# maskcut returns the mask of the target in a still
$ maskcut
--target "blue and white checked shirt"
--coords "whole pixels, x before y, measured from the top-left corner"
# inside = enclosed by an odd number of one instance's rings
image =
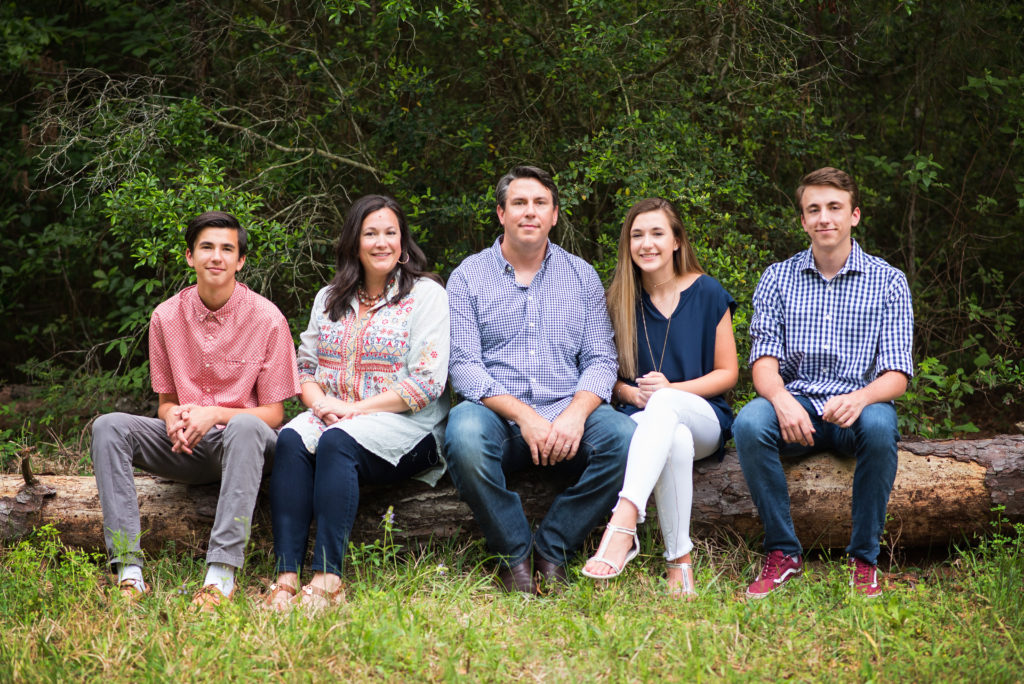
[[[752,344],[750,363],[765,355],[779,358],[781,375],[790,393],[808,396],[820,416],[829,398],[863,388],[885,371],[896,370],[913,377],[912,343],[913,319],[910,291],[904,274],[881,259],[864,253],[854,239],[846,265],[828,282],[815,267],[811,248],[768,267],[760,279],[753,298],[754,312],[749,330]]]
[[[467,258],[450,275],[447,286],[451,318],[451,348],[449,372],[453,388],[466,399],[480,404],[483,398],[509,394],[534,408],[543,417],[552,421],[568,406],[576,392],[586,389],[608,402],[617,373],[617,360],[604,292],[595,270],[586,262],[549,242],[542,266],[528,287],[516,283],[514,269],[502,255],[500,237],[492,247]]]

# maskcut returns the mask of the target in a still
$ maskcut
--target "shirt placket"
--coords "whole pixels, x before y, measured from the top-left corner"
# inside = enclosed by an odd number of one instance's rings
[[[540,318],[539,309],[540,301],[532,284],[526,291],[525,317],[527,348],[528,385],[527,392],[530,406],[536,409],[537,397],[537,384],[540,373],[541,356],[540,351]]]
[[[823,317],[825,321],[822,348],[826,362],[824,370],[827,377],[834,378],[836,373],[834,360],[837,356],[836,321],[839,277],[835,276],[825,286],[825,302]]]
[[[220,327],[220,322],[214,313],[209,312],[200,318],[203,337],[201,347],[203,355],[202,362],[203,366],[200,376],[200,388],[201,392],[200,405],[209,406],[215,405],[215,398],[213,394],[214,384],[214,365],[216,361],[214,357],[214,351]]]

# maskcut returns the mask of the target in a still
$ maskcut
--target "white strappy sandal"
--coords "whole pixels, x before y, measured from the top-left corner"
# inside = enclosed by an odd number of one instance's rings
[[[607,523],[606,528],[611,534],[606,534],[602,539],[597,552],[586,562],[595,561],[603,563],[612,568],[613,573],[605,575],[600,575],[589,572],[584,568],[581,572],[585,576],[595,579],[609,579],[619,576],[627,564],[639,554],[640,544],[635,528],[626,528]],[[627,534],[632,537],[633,544],[620,566],[603,556],[612,537],[616,533]]]
[[[677,563],[673,562],[666,562],[666,568],[681,569],[682,580],[681,584],[674,588],[671,593],[676,596],[681,597],[685,597],[690,600],[697,596],[694,583],[691,563],[681,562]]]

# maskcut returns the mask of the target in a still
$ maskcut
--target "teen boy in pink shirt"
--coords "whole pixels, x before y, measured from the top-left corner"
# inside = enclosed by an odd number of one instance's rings
[[[152,315],[149,336],[152,387],[159,397],[158,418],[116,413],[100,416],[93,425],[92,457],[103,514],[106,547],[122,594],[131,600],[151,591],[142,576],[141,533],[133,466],[182,483],[201,484],[220,481],[220,494],[207,554],[208,571],[202,587],[194,596],[193,605],[209,611],[234,594],[234,571],[243,564],[244,549],[262,475],[271,463],[278,428],[284,417],[283,402],[299,392],[294,345],[286,319],[274,304],[235,280],[246,260],[247,234],[233,215],[212,210],[193,219],[185,231],[187,263],[196,271],[197,283],[160,304]]]

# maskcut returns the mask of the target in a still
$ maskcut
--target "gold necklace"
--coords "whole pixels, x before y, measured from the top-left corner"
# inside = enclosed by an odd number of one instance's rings
[[[667,347],[667,342],[671,325],[672,315],[667,317],[666,331],[661,356],[658,365],[654,370],[660,373],[663,365],[664,357]],[[641,297],[641,306],[642,322],[648,349],[652,364],[654,363],[654,356],[650,341],[646,323],[646,315]],[[657,290],[661,286],[675,279],[676,275],[675,273],[669,278],[657,284],[652,287],[652,292]],[[654,306],[653,299],[651,297],[652,306]]]

